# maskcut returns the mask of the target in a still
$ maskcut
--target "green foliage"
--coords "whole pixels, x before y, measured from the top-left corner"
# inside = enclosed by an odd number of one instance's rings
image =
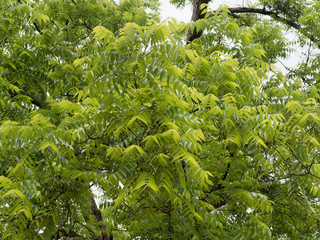
[[[283,38],[283,25],[267,20],[233,18],[223,6],[212,16],[188,25],[173,20],[163,23],[158,23],[158,1],[123,1],[81,0],[59,1],[48,0],[44,1],[1,1],[0,51],[0,195],[0,235],[5,239],[100,239],[104,236],[125,239],[319,239],[319,188],[320,180],[319,149],[320,99],[316,75],[317,57],[312,60],[313,75],[305,75],[310,79],[307,85],[297,75],[286,77],[273,66],[277,59],[290,53],[287,42]],[[204,35],[185,46],[184,39],[189,28],[201,30]],[[306,27],[312,19],[305,15],[300,20]],[[301,64],[297,71],[304,76]]]
[[[280,14],[285,16],[286,18],[297,22],[300,16],[301,17],[302,16],[305,9],[308,3],[308,1],[300,0],[260,0],[264,7],[271,10],[275,11],[276,14]]]
[[[183,0],[170,0],[170,3],[174,5],[178,8],[184,8],[188,3],[192,3],[192,1],[188,0],[189,1]]]

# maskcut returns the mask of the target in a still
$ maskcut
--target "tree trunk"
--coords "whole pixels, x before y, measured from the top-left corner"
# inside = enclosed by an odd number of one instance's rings
[[[91,206],[91,214],[94,215],[97,221],[98,222],[102,222],[103,220],[102,214],[97,205],[94,198],[90,198]],[[99,223],[99,226],[101,230],[101,235],[95,237],[95,240],[113,240],[113,237],[111,233],[110,236],[109,236],[106,230],[106,226],[103,224]]]
[[[201,4],[207,4],[211,1],[209,0],[193,0],[193,11],[191,21],[194,22],[205,17],[205,14],[201,14],[203,11],[206,12],[205,9],[207,9],[207,5],[204,9],[200,10]],[[192,32],[190,28],[189,29],[187,36],[187,44],[191,42],[195,39],[200,37],[202,35],[202,31],[197,31],[196,28]]]

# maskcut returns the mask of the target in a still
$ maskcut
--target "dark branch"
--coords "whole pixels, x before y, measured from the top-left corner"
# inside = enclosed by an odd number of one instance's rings
[[[319,39],[312,35],[304,32],[302,31],[303,29],[301,25],[299,24],[298,19],[296,21],[280,16],[277,12],[268,10],[263,8],[257,8],[241,7],[238,7],[234,8],[228,8],[229,14],[233,17],[239,18],[238,14],[245,13],[249,14],[250,13],[259,14],[267,16],[269,16],[275,20],[283,23],[290,27],[294,28],[294,29],[298,30],[309,39],[320,47],[320,39]],[[190,19],[194,22],[205,17],[205,15],[200,13],[200,7],[202,3],[206,3],[210,1],[207,0],[193,0],[193,12],[192,19]],[[202,35],[202,31],[197,31],[195,28],[192,34],[190,28],[187,37],[187,43],[191,43],[194,39],[198,38]],[[209,14],[209,18],[210,17],[214,16],[215,11],[213,11]]]
[[[36,23],[37,22],[33,22],[33,24],[38,32],[41,34],[43,34],[43,33]]]
[[[201,14],[201,12],[206,12],[205,9],[207,9],[207,5],[204,9],[200,10],[201,4],[209,4],[207,3],[211,0],[193,0],[193,11],[191,21],[195,22],[200,19],[203,19],[205,16],[205,14]],[[196,28],[195,28],[192,33],[190,27],[187,36],[187,44],[191,42],[195,39],[200,37],[202,35],[202,31],[197,32]]]
[[[314,36],[303,32],[300,30],[302,30],[302,26],[298,23],[298,19],[295,21],[288,19],[285,18],[280,16],[275,12],[269,10],[258,8],[254,8],[241,7],[237,8],[230,8],[228,9],[229,11],[232,16],[237,13],[254,13],[269,16],[273,18],[275,20],[283,23],[287,25],[288,26],[300,31],[300,32],[313,42],[317,44],[318,47],[320,47],[319,42],[320,40]]]
[[[99,227],[101,231],[101,235],[100,235],[93,239],[98,240],[111,240],[113,239],[113,235],[111,234],[109,235],[106,231],[106,227],[103,223],[102,224],[103,220],[102,214],[96,203],[94,198],[92,197],[90,198],[91,206],[91,213],[96,219],[99,224]]]
[[[37,22],[33,22],[33,24],[38,32],[41,34],[43,34],[43,33],[36,23]],[[20,0],[18,0],[18,3],[20,4],[23,2]]]
[[[271,17],[292,27],[299,30],[300,28],[301,30],[301,25],[296,22],[293,21],[282,17],[275,13],[275,12],[264,9],[254,8],[240,7],[238,8],[230,8],[228,9],[231,14],[240,13],[255,13],[263,15],[271,16]]]
[[[31,103],[39,107],[40,108],[44,107],[43,106],[43,103],[41,99],[41,96],[36,94],[24,94],[27,96],[31,98]]]

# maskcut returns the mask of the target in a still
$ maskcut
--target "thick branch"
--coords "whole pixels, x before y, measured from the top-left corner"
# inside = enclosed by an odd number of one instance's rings
[[[102,214],[97,205],[94,198],[92,197],[90,198],[91,206],[91,214],[96,217],[97,222],[102,222],[103,220]],[[97,240],[112,240],[113,238],[112,234],[108,235],[106,231],[106,226],[103,224],[99,223],[99,226],[102,232],[101,235],[98,236],[94,239]]]
[[[285,18],[280,16],[275,12],[269,10],[258,8],[254,8],[241,7],[237,8],[230,8],[228,9],[231,15],[238,13],[254,13],[269,16],[273,18],[275,20],[283,23],[287,25],[288,26],[292,27],[297,30],[301,31],[302,27],[298,22],[298,19],[295,21],[288,19]],[[301,33],[306,37],[319,46],[319,39],[312,35],[310,35],[305,33]]]
[[[301,29],[301,25],[296,22],[293,21],[279,16],[278,14],[272,11],[267,10],[263,8],[264,9],[258,8],[254,8],[240,7],[238,8],[231,8],[227,9],[233,14],[238,13],[255,13],[263,15],[271,16],[271,17],[288,25],[296,29]]]
[[[201,4],[209,4],[207,3],[211,0],[193,0],[193,11],[191,21],[195,22],[200,19],[203,19],[205,16],[205,14],[201,14],[201,12],[207,12],[204,10],[208,7],[206,5],[205,9],[200,10]],[[192,32],[190,28],[187,35],[187,44],[191,42],[195,39],[200,37],[202,35],[202,31],[200,31],[198,32],[195,28],[193,32]]]
[[[43,103],[41,99],[41,96],[37,94],[24,94],[27,96],[31,98],[31,103],[39,107],[40,108],[44,107],[43,106]]]
[[[228,8],[228,10],[231,16],[235,17],[237,13],[241,14],[242,13],[251,13],[264,15],[272,17],[275,20],[283,23],[287,25],[288,26],[300,31],[302,30],[302,26],[299,24],[298,19],[296,21],[280,16],[277,12],[268,10],[264,8],[257,8],[241,7],[237,7],[235,8]],[[200,0],[194,0],[193,3],[193,13],[192,18],[191,20],[195,22],[196,21],[205,17],[202,15],[200,15],[200,6],[203,2]],[[196,28],[192,34],[190,28],[188,34],[187,39],[187,43],[188,43],[195,39],[200,37],[202,35],[202,31],[197,32]],[[306,33],[301,33],[305,35],[305,36],[320,47],[319,44],[320,40],[314,36]],[[215,12],[214,10],[209,16],[213,16]]]

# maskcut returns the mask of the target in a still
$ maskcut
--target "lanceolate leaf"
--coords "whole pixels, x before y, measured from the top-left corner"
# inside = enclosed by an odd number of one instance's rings
[[[109,0],[54,0],[28,1],[0,0],[0,226],[1,239],[255,239],[319,239],[320,164],[319,159],[320,140],[319,73],[320,5],[318,1],[287,0],[272,0],[256,1],[255,6],[226,7],[210,10],[211,1],[192,1],[193,13],[190,25],[171,18],[160,22],[158,0],[113,1]],[[186,0],[171,0],[177,6],[185,6]],[[295,59],[288,67],[285,59]],[[297,33],[295,42],[288,38]]]

